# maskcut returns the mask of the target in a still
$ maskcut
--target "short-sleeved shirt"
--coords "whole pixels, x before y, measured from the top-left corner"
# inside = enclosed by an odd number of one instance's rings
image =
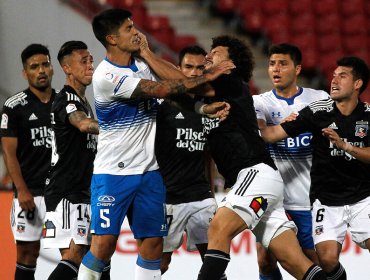
[[[290,138],[284,139],[273,144],[267,144],[267,148],[277,167],[284,181],[284,207],[288,210],[310,210],[311,206],[309,198],[310,181],[310,172],[312,161],[312,148],[310,142],[312,135],[310,132],[305,132],[294,138]],[[277,94],[275,89],[261,94],[253,96],[257,119],[264,120],[267,126],[279,124],[292,113],[296,113],[314,101],[321,100],[329,98],[329,95],[324,91],[299,87],[298,92],[293,96],[289,98],[285,98]]]
[[[145,173],[147,171],[158,170],[158,165],[154,153],[154,146],[156,127],[157,99],[153,98],[138,98],[132,99],[131,96],[141,79],[152,80],[156,80],[147,63],[134,57],[130,66],[120,66],[110,62],[107,58],[99,64],[94,73],[93,78],[93,85],[95,101],[95,106],[100,129],[98,140],[98,150],[94,165],[94,174],[129,175],[136,175]]]
[[[66,198],[72,203],[90,203],[90,186],[93,168],[93,162],[95,157],[97,144],[97,139],[96,135],[83,133],[69,122],[69,115],[76,111],[83,111],[88,117],[93,118],[93,112],[87,100],[82,100],[73,88],[66,85],[57,95],[53,103],[51,112],[52,126],[52,150],[51,167],[48,181],[45,190],[45,200],[47,211],[54,211],[56,207],[62,198]]]
[[[252,97],[250,94],[248,86],[241,78],[234,74],[221,76],[211,83],[215,91],[215,97],[211,98],[210,101],[225,101],[229,103],[231,107],[230,112],[226,120],[222,121],[216,128],[212,123],[213,127],[207,137],[212,156],[221,175],[225,176],[226,182],[226,186],[232,186],[236,181],[238,173],[243,169],[261,163],[265,163],[276,169],[276,167],[266,149],[264,141],[260,136]]]
[[[212,197],[209,183],[205,176],[205,154],[206,138],[204,130],[204,125],[206,117],[196,113],[182,109],[163,100],[159,107],[157,115],[157,126],[155,148],[156,157],[166,186],[166,202],[169,204],[177,204],[203,200]],[[185,95],[181,98],[191,98]]]
[[[49,102],[43,104],[39,99],[29,88],[12,96],[5,101],[3,108],[1,119],[1,137],[13,137],[17,138],[17,158],[19,162],[22,174],[28,188],[33,196],[42,196],[44,193],[45,181],[50,167],[51,149],[51,133],[50,114],[51,108],[55,95],[55,90],[52,90],[52,95]],[[13,186],[17,198],[17,194],[14,184]]]
[[[280,124],[289,136],[294,137],[303,132],[310,131],[313,136],[311,142],[313,149],[313,154],[311,172],[311,186],[310,195],[311,203],[317,199],[323,204],[330,206],[341,206],[355,203],[369,196],[370,196],[370,165],[359,160],[353,156],[335,147],[327,138],[323,136],[321,130],[324,128],[333,128],[343,140],[350,143],[354,146],[363,147],[369,147],[370,143],[369,133],[370,113],[370,105],[359,102],[356,108],[348,117],[341,114],[333,100],[328,99],[311,103],[310,105],[300,111],[297,120]]]

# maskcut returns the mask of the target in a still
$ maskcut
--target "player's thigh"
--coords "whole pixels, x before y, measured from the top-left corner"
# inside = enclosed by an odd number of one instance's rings
[[[339,244],[343,244],[344,239],[347,231],[347,223],[344,219],[344,206],[329,206],[323,205],[320,201],[316,199],[312,207],[312,234],[314,241],[316,247],[320,242],[329,241],[335,241],[339,243]]]
[[[314,249],[314,244],[312,234],[312,216],[311,211],[307,210],[301,210],[297,211],[291,210],[286,210],[289,215],[292,219],[296,225],[298,229],[297,236],[299,242],[302,249]]]
[[[62,249],[70,247],[71,241],[78,245],[89,245],[91,240],[90,229],[91,209],[90,204],[81,203],[77,204],[72,203],[66,199],[62,199],[59,203],[54,211],[47,211],[45,219],[43,236],[44,238],[44,248],[57,248]]]
[[[151,171],[143,174],[141,178],[141,182],[131,206],[128,215],[129,220],[135,239],[140,239],[148,237],[162,237],[167,235],[168,228],[166,218],[166,207],[165,203],[166,189],[159,171]]]
[[[193,202],[189,204],[192,208],[192,215],[190,216],[186,226],[187,240],[187,250],[192,251],[197,250],[196,244],[203,244],[208,243],[208,238],[207,234],[210,222],[211,222],[217,209],[217,204],[214,198],[210,198],[200,201]]]
[[[349,229],[352,236],[352,240],[358,244],[358,245],[364,249],[370,248],[366,245],[366,241],[370,238],[370,221],[369,217],[370,209],[370,197],[365,199],[350,206],[350,210],[353,218],[350,221],[350,225]]]
[[[34,201],[36,206],[33,211],[28,211],[22,210],[20,206],[17,198],[13,198],[11,213],[10,217],[12,230],[15,240],[24,241],[37,241],[41,239],[42,234],[43,226],[46,210],[45,204],[43,196],[35,196]]]

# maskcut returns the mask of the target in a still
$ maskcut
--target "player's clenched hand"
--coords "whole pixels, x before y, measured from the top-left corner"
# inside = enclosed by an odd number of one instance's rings
[[[29,191],[28,189],[23,189],[25,190],[19,190],[18,193],[18,201],[21,208],[26,211],[32,211],[35,209],[36,205],[35,205],[33,196]]]
[[[345,148],[346,142],[343,141],[340,137],[333,129],[329,128],[323,128],[322,131],[322,135],[328,138],[332,144],[333,143],[338,149],[340,149],[344,150]]]
[[[226,119],[229,114],[230,110],[230,104],[226,102],[212,102],[214,103],[206,104],[203,108],[203,110],[206,115],[211,118],[218,118],[222,121]]]

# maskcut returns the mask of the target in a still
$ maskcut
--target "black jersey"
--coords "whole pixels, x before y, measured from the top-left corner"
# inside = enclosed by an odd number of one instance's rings
[[[69,114],[77,111],[81,111],[85,112],[87,116],[93,118],[93,112],[87,100],[85,101],[80,98],[73,88],[69,86],[65,86],[56,96],[51,112],[52,126],[52,152],[51,167],[48,181],[45,190],[45,200],[47,211],[54,211],[56,207],[62,198],[66,198],[72,203],[90,203],[90,185],[93,168],[93,163],[96,153],[97,139],[96,135],[82,133],[69,122]]]
[[[329,99],[315,102],[300,111],[297,120],[281,124],[283,128],[289,136],[295,136],[303,132],[311,131],[313,135],[311,142],[313,149],[313,155],[311,173],[311,187],[310,194],[311,204],[315,199],[319,199],[324,205],[333,206],[341,206],[355,203],[369,196],[370,196],[370,165],[359,160],[342,150],[336,148],[327,138],[322,135],[322,128],[333,128],[343,140],[359,147],[369,147],[370,142],[368,133],[370,120],[370,106],[360,102],[350,116],[345,116],[341,114],[333,100]]]
[[[190,111],[182,110],[164,100],[159,107],[157,115],[157,126],[155,148],[156,157],[167,189],[166,196],[166,202],[169,204],[176,204],[197,201],[212,197],[210,190],[210,186],[205,176],[205,168],[204,151],[206,140],[203,130],[203,124],[205,117]]]
[[[18,142],[16,151],[22,174],[28,188],[33,196],[39,196],[44,194],[45,181],[50,167],[51,149],[51,132],[50,115],[51,107],[56,93],[53,89],[50,101],[46,103],[41,102],[37,96],[32,93],[30,89],[27,89],[22,92],[16,94],[7,99],[4,104],[3,108],[1,126],[1,137],[16,137]],[[14,184],[15,198],[17,194]]]
[[[261,163],[265,163],[276,169],[276,167],[268,153],[264,142],[259,133],[255,111],[253,104],[253,100],[249,92],[248,86],[242,79],[235,75],[231,74],[229,75],[223,75],[211,83],[215,91],[215,96],[209,101],[227,101],[231,106],[230,113],[226,120],[220,122],[219,126],[212,129],[207,137],[211,152],[220,174],[224,176],[226,180],[226,186],[232,186],[236,181],[238,173],[243,169]]]

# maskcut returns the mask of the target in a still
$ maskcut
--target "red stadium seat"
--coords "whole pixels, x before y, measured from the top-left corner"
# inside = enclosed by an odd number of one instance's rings
[[[288,30],[280,29],[282,30],[275,31],[269,34],[268,37],[271,42],[271,43],[276,44],[290,42],[291,40],[291,35]]]
[[[264,0],[262,5],[263,11],[264,14],[270,16],[274,16],[277,14],[282,13],[286,13],[288,12],[289,4],[288,0]]]
[[[344,53],[341,51],[333,51],[333,52],[325,54],[326,55],[321,55],[319,61],[319,68],[323,74],[327,81],[329,87],[333,76],[333,73],[336,67],[336,61],[340,58],[344,56]]]
[[[302,14],[298,14],[294,16],[291,17],[290,31],[295,35],[298,36],[307,32],[315,33],[316,31],[316,18],[314,14],[310,13],[304,13]]]
[[[191,35],[176,35],[170,46],[176,53],[181,52],[179,51],[185,47],[197,44],[197,39],[195,36]]]
[[[150,33],[153,37],[161,43],[167,46],[169,48],[175,39],[175,31],[171,28],[168,29],[159,30],[151,31]]]
[[[240,3],[240,0],[217,0],[216,3],[216,10],[222,14],[232,13],[235,12],[238,7]]]
[[[347,35],[352,34],[365,34],[367,33],[368,19],[363,15],[353,15],[353,16],[349,18],[347,17],[342,23],[342,32]]]
[[[316,1],[317,0],[313,1],[314,5],[314,9],[316,14],[320,17],[324,17],[328,15],[329,14],[338,13],[339,11],[339,2],[341,1],[335,0],[324,0]],[[320,18],[321,20],[324,18]]]
[[[293,16],[298,16],[301,14],[306,13],[310,13],[314,12],[313,7],[313,1],[315,0],[302,0],[298,1],[289,1],[289,13]]]
[[[277,33],[286,31],[288,32],[290,24],[289,14],[279,14],[269,17],[265,17],[265,22],[264,20],[263,25],[267,36],[270,40],[272,38],[274,33]]]
[[[316,48],[309,47],[307,48],[301,48],[302,54],[302,71],[303,73],[308,72],[312,72],[317,70],[319,62],[319,56],[318,52]]]
[[[241,1],[239,8],[237,12],[241,20],[243,29],[248,33],[260,33],[262,30],[263,23],[262,22],[263,18],[262,9],[262,5],[260,0],[250,0],[248,1]]]
[[[169,19],[167,16],[148,16],[144,26],[146,30],[150,32],[159,31],[170,29],[171,29],[171,27]]]
[[[127,9],[131,11],[132,8],[136,6],[144,6],[144,1],[142,0],[106,0],[106,3],[109,4],[114,7],[117,8]]]
[[[352,0],[350,1],[340,1],[340,11],[342,15],[346,17],[349,16],[349,17],[352,16],[366,13],[365,2],[364,0]]]
[[[307,32],[300,35],[294,36],[291,40],[294,45],[298,46],[301,50],[305,49],[306,50],[311,48],[316,50],[318,45],[317,35],[316,34],[311,32]]]
[[[343,37],[343,42],[344,50],[347,52],[351,53],[359,49],[367,49],[368,47],[367,37],[366,35],[358,34],[360,35],[344,36]]]
[[[326,16],[325,15],[325,20],[318,20],[316,25],[316,29],[318,34],[327,34],[335,32],[339,32],[341,27],[342,21],[342,20],[339,15],[340,14],[330,14]]]
[[[342,37],[340,33],[332,33],[334,34],[329,34],[323,35],[318,38],[318,48],[320,52],[326,53],[330,53],[334,51],[342,51],[343,48],[342,43]]]

